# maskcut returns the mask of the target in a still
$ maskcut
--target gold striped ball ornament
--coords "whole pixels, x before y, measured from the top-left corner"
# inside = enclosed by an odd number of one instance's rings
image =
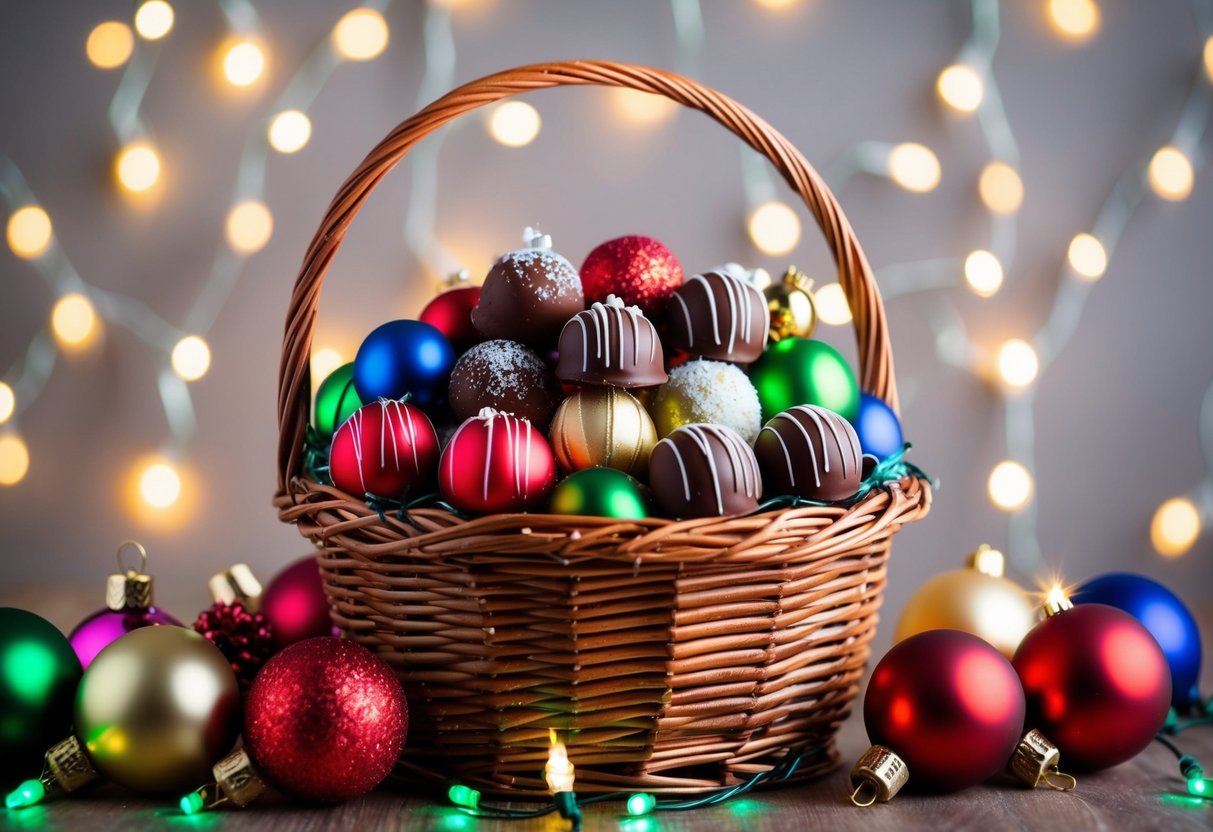
[[[646,477],[650,453],[657,441],[656,429],[647,411],[637,399],[622,389],[611,387],[585,388],[564,400],[553,418],[550,433],[551,444],[559,467],[566,475],[576,471],[598,466],[617,469],[636,477]]]

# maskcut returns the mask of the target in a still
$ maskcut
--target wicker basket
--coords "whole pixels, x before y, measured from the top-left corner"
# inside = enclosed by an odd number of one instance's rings
[[[374,187],[421,139],[458,116],[511,95],[554,86],[596,84],[656,93],[708,114],[770,160],[811,210],[835,256],[858,336],[861,387],[897,407],[892,356],[882,304],[871,270],[838,203],[799,152],[761,119],[718,92],[662,70],[607,62],[572,61],[530,66],[495,74],[458,88],[399,125],[369,154],[338,192],[307,252],[288,312],[279,385],[279,483],[275,503],[281,516],[316,544],[335,621],[348,634],[396,667],[411,703],[411,729],[398,774],[411,781],[456,779],[491,793],[542,795],[549,727],[558,729],[568,744],[580,793],[631,789],[690,794],[733,785],[771,768],[792,754],[807,754],[796,774],[809,778],[836,767],[833,737],[855,696],[876,626],[892,533],[927,514],[931,493],[927,482],[910,475],[875,490],[851,507],[798,507],[731,519],[625,521],[532,514],[497,515],[468,520],[436,508],[413,509],[402,519],[375,511],[360,499],[308,478],[301,463],[309,410],[309,356],[322,280],[351,222]]]

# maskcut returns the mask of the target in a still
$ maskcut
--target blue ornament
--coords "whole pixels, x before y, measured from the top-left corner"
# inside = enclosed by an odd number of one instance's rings
[[[864,392],[860,399],[858,414],[853,424],[860,441],[862,452],[884,460],[903,448],[904,441],[901,426],[898,418],[889,405],[879,398]]]
[[[1200,702],[1198,683],[1202,653],[1200,635],[1195,619],[1180,599],[1162,584],[1141,575],[1130,573],[1111,573],[1093,579],[1082,585],[1070,598],[1075,604],[1098,603],[1115,607],[1133,616],[1152,634],[1164,653],[1172,673],[1172,704],[1181,714]]]
[[[451,345],[438,329],[427,323],[411,320],[398,320],[383,324],[370,333],[360,346],[354,362],[354,385],[361,402],[373,402],[379,399],[401,399],[407,395],[412,403],[424,408],[442,405],[446,399],[449,377],[455,358]]]

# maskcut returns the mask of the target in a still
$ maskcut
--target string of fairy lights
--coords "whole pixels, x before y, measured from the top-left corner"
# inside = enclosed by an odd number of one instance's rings
[[[946,290],[966,289],[983,298],[995,297],[1013,268],[1024,185],[1019,172],[1019,150],[991,67],[999,41],[1000,0],[971,0],[972,33],[934,82],[942,107],[959,117],[977,119],[989,158],[976,181],[977,194],[989,217],[988,244],[963,255],[884,266],[877,274],[887,302],[915,292],[940,292],[929,312],[938,360],[996,383],[1005,420],[1007,456],[989,473],[989,499],[1009,514],[1009,551],[1025,571],[1038,566],[1033,469],[1035,385],[1074,333],[1091,288],[1106,272],[1120,235],[1143,197],[1182,202],[1192,190],[1196,169],[1204,162],[1213,77],[1213,10],[1207,0],[1193,0],[1195,24],[1204,48],[1191,92],[1170,141],[1127,169],[1087,230],[1075,234],[1064,254],[1054,307],[1041,330],[993,347],[971,340]],[[21,483],[32,463],[17,420],[33,404],[56,367],[57,355],[87,349],[105,324],[122,326],[164,359],[156,383],[171,439],[138,463],[139,492],[147,507],[166,511],[177,503],[182,487],[179,469],[195,425],[189,385],[206,375],[210,365],[209,333],[249,258],[266,247],[273,234],[273,213],[264,198],[269,153],[290,155],[307,146],[313,132],[310,109],[330,76],[343,64],[374,60],[389,46],[388,0],[373,0],[342,13],[326,38],[312,50],[268,109],[268,116],[244,144],[220,246],[196,301],[179,326],[161,318],[141,301],[104,290],[84,280],[56,241],[52,220],[12,162],[0,156],[0,197],[9,212],[5,235],[12,254],[31,263],[57,296],[47,323],[0,381],[0,486]],[[123,70],[108,116],[118,147],[113,168],[115,187],[132,202],[155,198],[165,187],[165,160],[140,110],[161,52],[174,29],[175,11],[167,0],[144,0],[129,21],[101,21],[86,36],[85,55],[99,71]],[[413,172],[403,230],[406,244],[426,272],[438,283],[461,271],[460,260],[442,244],[435,227],[440,152],[445,138],[465,122],[454,122],[409,154]],[[864,141],[823,171],[837,192],[856,175],[878,175],[913,193],[930,193],[942,179],[940,157],[924,144]],[[251,0],[217,0],[229,32],[214,51],[220,82],[238,94],[256,95],[272,69],[269,40]],[[747,233],[758,250],[774,257],[792,252],[801,238],[799,213],[779,197],[766,161],[744,148],[740,159]],[[1213,520],[1213,474],[1204,479],[1159,507],[1150,530],[1154,546],[1163,555],[1184,554]],[[429,0],[421,34],[426,66],[416,99],[419,107],[455,85],[456,53],[451,13],[460,0]],[[543,127],[539,110],[527,101],[512,100],[490,107],[483,122],[491,138],[506,147],[525,147]],[[1079,45],[1098,35],[1102,12],[1096,0],[1043,0],[1046,17],[1058,36]],[[699,0],[670,0],[677,44],[674,69],[694,76],[701,63],[704,29]],[[678,107],[660,96],[624,90],[611,90],[614,114],[644,128],[670,119]],[[848,324],[851,316],[839,284],[830,281],[815,292],[820,321],[837,327]],[[1200,435],[1207,471],[1213,471],[1213,385],[1200,408]],[[318,344],[312,359],[313,376],[321,378],[348,359],[338,347]],[[765,12],[776,13],[800,0],[754,0]]]

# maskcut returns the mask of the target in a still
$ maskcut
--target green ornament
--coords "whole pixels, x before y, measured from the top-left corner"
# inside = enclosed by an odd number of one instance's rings
[[[352,362],[336,368],[321,384],[316,395],[314,418],[314,426],[321,439],[328,441],[337,428],[349,418],[362,404],[355,389],[353,379],[354,364]]]
[[[593,467],[578,471],[558,483],[551,498],[550,507],[554,514],[609,517],[619,519],[643,519],[648,517],[647,502],[642,485],[634,478],[619,470],[605,467]]]
[[[796,337],[773,344],[749,370],[750,378],[758,393],[764,422],[793,406],[809,404],[828,408],[854,424],[857,417],[860,399],[860,393],[854,374],[843,356],[831,346],[821,341]]]
[[[38,615],[16,608],[0,608],[0,749],[0,789],[6,792],[24,778],[37,777],[43,767],[43,756],[49,747],[71,734],[75,696],[82,674],[81,664],[66,637],[53,625]]]

